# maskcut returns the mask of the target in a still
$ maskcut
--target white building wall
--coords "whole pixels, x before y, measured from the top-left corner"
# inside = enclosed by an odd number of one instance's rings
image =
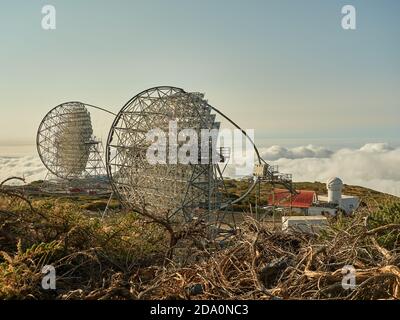
[[[326,217],[322,216],[282,216],[282,231],[287,232],[291,230],[303,232],[308,233],[314,233],[320,230],[328,224]]]
[[[312,216],[316,216],[323,215],[327,214],[331,216],[335,216],[337,210],[333,208],[319,207],[310,207],[308,210],[308,215]]]
[[[345,196],[347,197],[342,197],[340,207],[342,209],[347,213],[345,214],[349,214],[351,213],[358,208],[359,204],[359,200],[358,197]]]
[[[329,178],[326,184],[328,193],[328,202],[336,204],[340,204],[342,195],[343,183],[341,179],[337,177]]]

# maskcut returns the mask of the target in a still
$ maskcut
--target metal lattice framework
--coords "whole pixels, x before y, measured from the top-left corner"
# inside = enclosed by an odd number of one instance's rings
[[[166,86],[148,89],[140,93],[127,102],[117,115],[105,109],[79,102],[69,102],[61,104],[50,111],[41,122],[37,135],[37,147],[40,158],[50,173],[61,179],[81,186],[83,181],[89,189],[98,184],[99,177],[106,178],[107,190],[109,184],[124,206],[143,212],[143,210],[177,221],[190,221],[194,218],[206,218],[211,222],[216,222],[220,227],[227,213],[231,214],[231,227],[235,227],[235,220],[231,205],[239,203],[247,197],[262,181],[283,184],[291,193],[295,193],[292,187],[291,178],[280,173],[262,159],[254,143],[244,130],[217,109],[208,104],[203,94],[186,92],[180,88]],[[248,187],[242,194],[231,199],[224,182],[223,172],[227,164],[226,160],[230,157],[230,149],[222,147],[217,151],[217,140],[210,136],[205,144],[201,139],[203,130],[218,132],[221,125],[220,118],[241,131],[244,137],[250,141],[255,153],[255,159],[262,168],[261,175],[255,174],[249,181]],[[154,142],[148,140],[148,133],[154,130],[169,133],[171,122],[176,123],[175,134],[189,128],[197,134],[197,161],[185,163],[178,161],[171,161],[170,153],[165,163],[150,163],[148,157],[148,152]],[[102,144],[94,138],[90,114],[86,107],[95,108],[115,116],[107,141],[105,166],[103,160]],[[165,152],[169,153],[170,148],[180,149],[187,141],[181,142],[177,137],[171,142],[168,137],[165,143]]]
[[[116,117],[110,132],[107,144],[107,170],[114,190],[119,196],[122,202],[129,207],[144,209],[163,215],[183,217],[187,221],[191,220],[196,210],[212,210],[219,207],[222,200],[219,192],[223,186],[223,179],[217,164],[199,159],[199,164],[193,164],[170,163],[164,164],[150,164],[147,158],[146,153],[152,142],[146,139],[146,133],[155,129],[160,129],[164,132],[168,132],[170,121],[177,121],[177,131],[188,128],[194,129],[200,138],[200,129],[219,129],[219,123],[215,121],[215,115],[201,94],[187,93],[181,89],[172,87],[157,87],[143,92],[131,99],[122,109]],[[213,141],[210,141],[209,147],[210,153],[217,148],[212,148]],[[168,151],[171,142],[167,142],[166,149]],[[201,142],[197,154],[201,155]],[[213,155],[209,154],[210,161]]]
[[[84,104],[79,102],[68,102],[60,105],[51,110],[44,118],[39,127],[37,135],[37,148],[41,160],[50,173],[60,178],[69,180],[84,177],[99,176],[105,174],[105,168],[102,157],[101,143],[93,137],[93,131],[90,114]]]

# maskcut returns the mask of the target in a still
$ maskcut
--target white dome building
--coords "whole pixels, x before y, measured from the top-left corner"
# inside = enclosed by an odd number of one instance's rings
[[[343,187],[344,185],[342,179],[335,177],[327,179],[329,180],[326,183],[326,188],[328,192],[328,196],[318,196],[318,204],[314,207],[312,207],[308,210],[310,215],[318,215],[322,213],[328,213],[331,215],[336,215],[339,210],[343,211],[347,214],[351,214],[355,210],[357,209],[360,203],[358,197],[342,194]]]
[[[343,183],[341,179],[337,177],[333,177],[329,179],[328,180],[326,184],[326,185],[328,193],[328,202],[331,203],[340,205],[341,203],[342,195]]]
[[[359,207],[359,198],[355,196],[351,196],[342,194],[342,191],[344,186],[343,181],[337,177],[333,177],[328,179],[326,183],[327,191],[327,196],[319,195],[318,200],[316,205],[309,208],[308,213],[310,215],[315,215],[328,214],[332,216],[336,215],[338,212],[338,210],[345,212],[345,214],[350,214]]]

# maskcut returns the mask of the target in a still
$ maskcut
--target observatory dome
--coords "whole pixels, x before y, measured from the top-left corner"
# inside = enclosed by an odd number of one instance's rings
[[[328,202],[330,203],[339,204],[341,203],[342,193],[343,183],[341,179],[337,177],[333,177],[329,179],[328,179],[326,184],[328,192]]]
[[[341,190],[343,186],[343,183],[341,179],[337,177],[332,177],[328,179],[326,185],[328,190]]]

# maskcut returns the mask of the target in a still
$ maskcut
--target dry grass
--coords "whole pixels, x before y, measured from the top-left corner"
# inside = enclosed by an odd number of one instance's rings
[[[204,239],[202,230],[186,230],[175,244],[175,256],[168,260],[170,250],[168,232],[160,226],[147,222],[136,214],[126,212],[103,219],[93,214],[87,215],[80,204],[53,199],[37,200],[26,200],[22,194],[3,194],[0,198],[0,298],[5,299],[228,299],[400,299],[400,253],[399,249],[400,219],[400,207],[397,203],[384,206],[372,212],[365,207],[352,218],[331,219],[327,229],[319,235],[274,232],[267,226],[247,217],[242,225],[239,232],[220,248],[216,249],[221,244],[209,243]],[[41,288],[42,266],[52,264],[57,269],[57,289],[48,291]],[[344,290],[341,284],[344,265],[353,265],[357,271],[356,278],[357,287],[353,290]]]
[[[321,235],[313,235],[278,233],[273,233],[260,226],[256,221],[249,219],[242,227],[242,233],[235,238],[232,246],[208,257],[203,262],[183,267],[172,267],[158,271],[156,278],[141,290],[141,297],[152,299],[310,299],[400,299],[400,254],[398,244],[395,249],[389,250],[378,244],[379,235],[391,230],[400,230],[400,224],[386,225],[369,230],[365,225],[365,219],[360,215],[348,221],[331,221],[330,227]],[[344,290],[341,285],[343,276],[341,268],[347,265],[353,265],[356,270],[356,282],[357,286],[355,290]]]

